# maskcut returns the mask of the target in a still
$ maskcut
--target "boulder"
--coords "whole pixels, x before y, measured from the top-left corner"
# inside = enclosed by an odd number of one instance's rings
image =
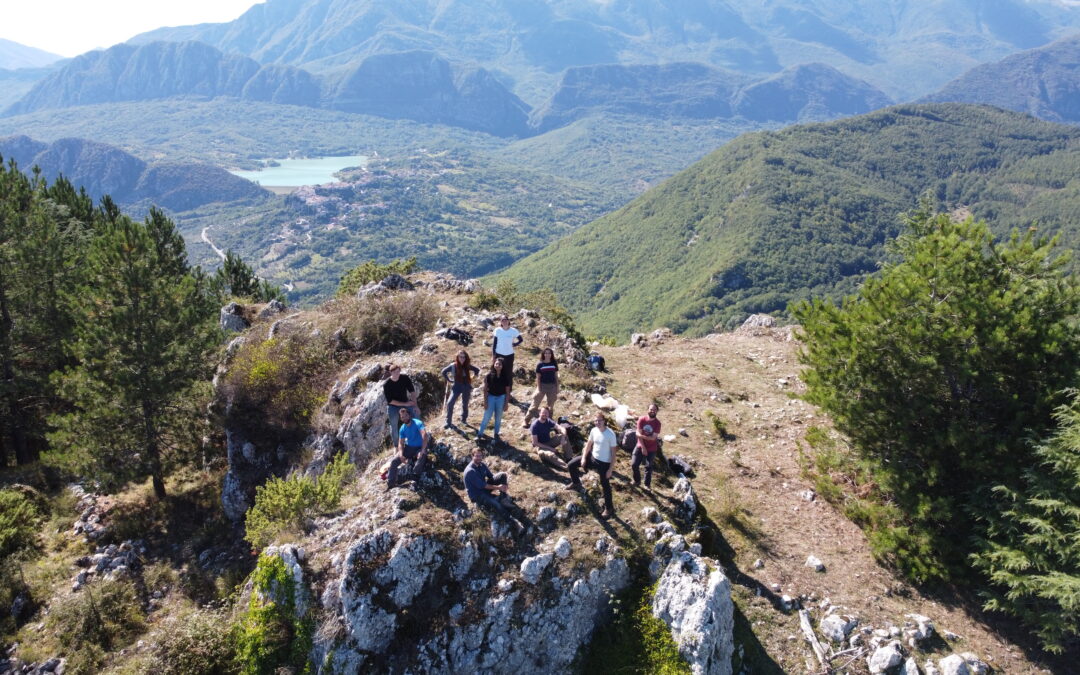
[[[689,479],[684,476],[677,480],[672,490],[673,496],[676,501],[676,517],[687,523],[693,520],[697,507],[696,497]]]
[[[386,441],[389,433],[386,401],[381,383],[372,381],[363,391],[355,397],[342,413],[340,422],[336,431],[336,435],[355,466],[365,466],[372,455],[378,452]]]
[[[520,565],[520,572],[524,581],[529,584],[536,584],[543,573],[551,563],[554,557],[554,553],[546,553],[525,558]]]
[[[695,675],[727,675],[731,673],[731,661],[734,648],[733,638],[734,622],[730,583],[717,566],[706,559],[688,552],[681,552],[673,555],[658,581],[652,604],[652,614],[667,624],[682,656],[686,659]]]
[[[835,643],[841,643],[846,639],[848,635],[858,624],[857,620],[846,618],[838,614],[832,614],[822,619],[819,625],[819,629],[823,636]]]
[[[565,559],[571,554],[571,542],[563,535],[557,542],[554,548],[555,555],[560,559]]]
[[[237,303],[233,302],[221,308],[219,316],[219,324],[222,330],[229,332],[241,332],[249,328],[249,323],[242,317],[242,307]]]
[[[273,299],[264,306],[258,313],[258,318],[265,319],[284,312],[286,308],[284,304],[279,299]]]
[[[953,654],[938,661],[938,665],[942,675],[972,675],[971,671],[965,659],[960,654]]]
[[[909,657],[904,662],[899,675],[921,675],[917,663],[913,657]]]
[[[874,653],[868,658],[868,664],[870,675],[880,675],[898,667],[903,663],[904,659],[901,645],[899,641],[893,640],[887,644],[876,649]]]

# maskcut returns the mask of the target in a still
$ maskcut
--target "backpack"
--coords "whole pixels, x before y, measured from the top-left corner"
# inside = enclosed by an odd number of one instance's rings
[[[589,354],[588,361],[589,368],[594,371],[605,371],[605,359],[600,354]]]
[[[463,330],[451,327],[447,329],[444,335],[445,338],[456,342],[465,347],[469,346],[473,341],[473,336],[467,332]]]

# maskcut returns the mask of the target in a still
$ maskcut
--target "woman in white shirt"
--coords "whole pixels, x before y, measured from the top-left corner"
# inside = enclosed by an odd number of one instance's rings
[[[594,420],[594,426],[590,432],[582,455],[573,458],[567,465],[572,479],[565,489],[581,489],[580,479],[582,467],[586,471],[595,470],[600,478],[605,507],[599,516],[604,519],[614,517],[614,511],[610,481],[612,475],[616,449],[618,445],[615,433],[607,427],[603,414],[598,412]]]

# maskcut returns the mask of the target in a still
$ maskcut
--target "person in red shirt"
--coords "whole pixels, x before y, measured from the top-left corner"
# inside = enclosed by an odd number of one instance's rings
[[[661,422],[657,417],[658,405],[654,403],[649,406],[647,414],[639,418],[637,422],[636,434],[637,442],[632,457],[632,473],[635,486],[641,486],[640,464],[645,463],[644,485],[646,489],[651,490],[651,483],[653,468],[653,461],[658,449],[658,441],[661,430]]]

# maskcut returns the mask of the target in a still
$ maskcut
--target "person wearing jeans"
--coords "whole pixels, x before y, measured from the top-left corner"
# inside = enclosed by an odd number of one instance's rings
[[[444,428],[453,428],[453,409],[456,401],[461,397],[461,424],[467,424],[468,410],[472,389],[472,379],[474,375],[479,375],[479,369],[472,365],[468,353],[464,350],[460,350],[456,356],[454,362],[444,368],[441,372],[442,377],[446,380],[448,391],[445,405],[446,421]]]
[[[483,385],[484,403],[484,413],[478,431],[478,438],[483,438],[489,421],[494,415],[494,437],[495,441],[501,441],[500,432],[503,413],[507,406],[507,387],[503,375],[503,358],[495,358],[491,368],[485,377]]]
[[[398,446],[398,432],[401,422],[401,410],[408,410],[410,418],[419,416],[419,409],[416,403],[416,388],[408,375],[402,374],[400,366],[394,363],[389,363],[386,367],[389,377],[383,384],[383,392],[388,405],[388,418],[392,446]]]
[[[393,459],[387,472],[387,480],[388,490],[396,487],[398,481],[399,467],[405,464],[406,472],[416,477],[422,475],[426,468],[426,458],[430,437],[421,421],[413,417],[408,408],[400,408],[399,413],[400,427],[399,431],[398,454]]]
[[[472,460],[463,472],[463,482],[471,501],[481,507],[485,507],[494,511],[496,515],[504,520],[519,534],[523,531],[523,527],[510,513],[500,500],[502,496],[507,496],[508,480],[507,474],[503,472],[493,475],[484,462],[484,451],[477,447],[472,454]]]
[[[605,506],[599,517],[606,519],[615,516],[610,481],[613,471],[617,439],[613,431],[606,426],[606,421],[602,413],[597,413],[595,420],[582,454],[572,459],[568,464],[571,480],[565,489],[581,489],[580,479],[582,469],[596,471],[600,478]]]
[[[654,459],[658,450],[658,442],[661,429],[661,424],[657,417],[658,405],[654,403],[649,406],[647,414],[638,419],[636,427],[636,445],[632,457],[632,471],[634,486],[640,486],[641,480],[640,466],[643,462],[645,466],[644,477],[644,484],[646,489],[651,489],[651,483]]]

